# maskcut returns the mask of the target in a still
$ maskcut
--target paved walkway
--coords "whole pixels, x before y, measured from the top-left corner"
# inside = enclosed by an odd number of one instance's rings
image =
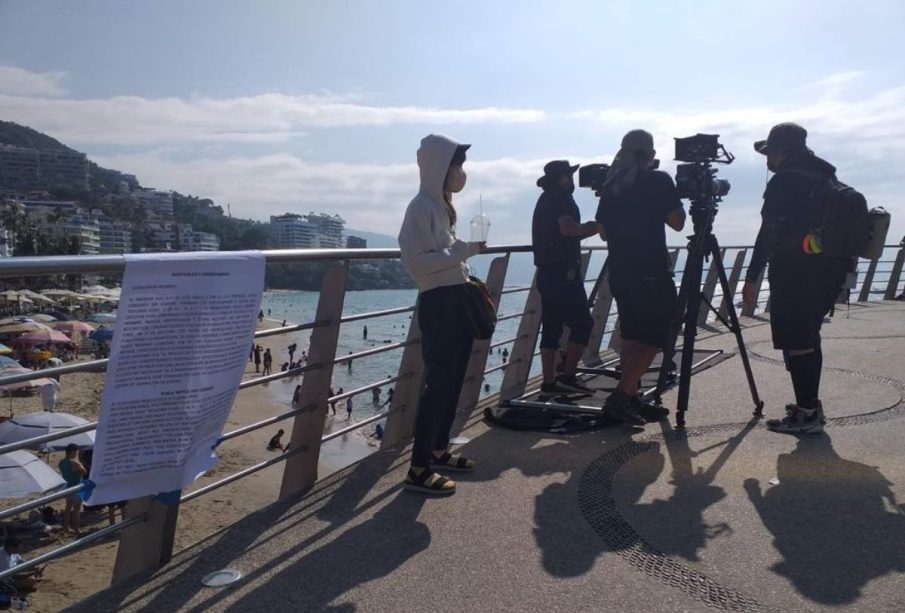
[[[637,430],[624,427],[566,436],[491,428],[475,413],[461,432],[472,440],[463,449],[481,463],[478,471],[461,479],[458,494],[447,500],[427,500],[400,489],[407,456],[383,451],[323,482],[303,500],[273,505],[175,557],[172,563],[149,579],[107,591],[71,610],[76,611],[516,611],[817,611],[822,610],[905,611],[905,459],[902,454],[905,437],[905,303],[883,303],[843,310],[824,330],[825,370],[823,396],[829,422],[824,435],[801,438],[767,432],[761,423],[749,421],[752,404],[737,355],[694,377],[687,433],[680,436],[664,423]],[[749,319],[745,335],[768,416],[777,416],[791,397],[791,384],[769,341],[769,325]],[[208,589],[199,582],[207,572],[227,567],[240,569],[246,577],[232,588]],[[698,347],[732,349],[734,337],[723,335],[699,339]]]

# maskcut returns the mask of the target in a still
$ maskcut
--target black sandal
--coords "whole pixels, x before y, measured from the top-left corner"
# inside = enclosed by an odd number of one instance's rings
[[[472,472],[476,466],[475,462],[463,456],[451,454],[448,451],[443,453],[439,458],[432,456],[431,461],[431,465],[435,467],[441,467],[447,471],[462,472]]]
[[[424,469],[420,474],[416,474],[412,469],[409,469],[406,479],[404,480],[403,487],[408,490],[430,495],[445,496],[454,494],[456,490],[456,486],[455,482],[428,469]]]

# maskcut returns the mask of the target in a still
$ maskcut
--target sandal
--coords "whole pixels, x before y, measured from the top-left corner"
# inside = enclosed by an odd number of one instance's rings
[[[475,462],[463,456],[451,454],[448,451],[443,453],[439,458],[432,456],[431,461],[431,466],[440,467],[448,471],[461,472],[470,472],[474,470],[476,465]]]
[[[406,479],[404,480],[403,487],[408,490],[430,495],[446,496],[454,494],[456,490],[456,486],[455,482],[428,469],[424,469],[420,474],[416,474],[412,469],[409,469]]]

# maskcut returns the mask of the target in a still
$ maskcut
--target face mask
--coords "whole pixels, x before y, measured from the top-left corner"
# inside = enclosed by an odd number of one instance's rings
[[[452,166],[449,170],[446,180],[446,191],[453,193],[457,193],[463,190],[466,183],[467,176],[461,166]]]

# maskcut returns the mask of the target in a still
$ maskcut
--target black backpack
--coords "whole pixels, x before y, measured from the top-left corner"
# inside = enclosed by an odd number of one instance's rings
[[[817,206],[816,215],[818,220],[811,230],[819,236],[823,254],[831,257],[852,259],[859,257],[865,249],[870,239],[870,218],[865,197],[855,189],[833,178],[829,178],[824,175],[796,169],[784,171],[808,177],[814,181],[810,197]]]

